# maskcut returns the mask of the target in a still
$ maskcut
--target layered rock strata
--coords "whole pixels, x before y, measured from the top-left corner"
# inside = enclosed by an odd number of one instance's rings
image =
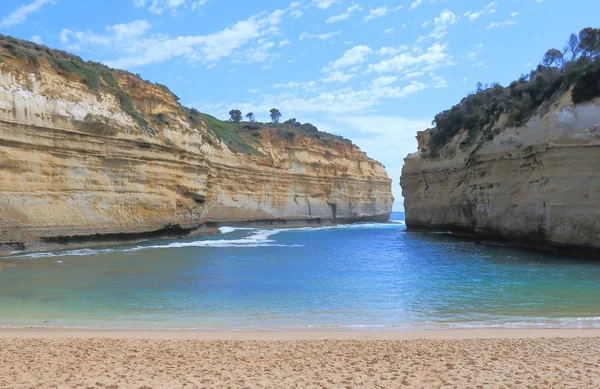
[[[502,238],[520,244],[574,254],[598,256],[600,252],[600,98],[584,104],[574,105],[568,93],[546,110],[540,112],[522,127],[503,127],[501,118],[494,137],[475,140],[472,147],[463,147],[468,133],[463,130],[445,147],[437,158],[430,157],[426,152],[431,129],[418,134],[419,152],[406,157],[401,179],[406,211],[407,228],[441,230],[468,234],[472,236]]]
[[[131,74],[117,71],[112,72],[122,94],[115,94],[103,83],[95,92],[77,76],[58,72],[45,57],[32,64],[0,50],[0,201],[0,251],[39,247],[54,243],[121,240],[149,235],[180,235],[224,224],[249,223],[264,225],[294,225],[388,220],[392,208],[391,182],[382,165],[348,142],[332,137],[325,142],[317,137],[298,136],[291,140],[281,136],[278,130],[263,127],[248,137],[252,152],[234,152],[202,121],[194,123],[174,95],[161,86],[146,82]],[[123,99],[132,101],[135,112],[127,112]],[[140,121],[148,120],[148,127],[140,126]]]

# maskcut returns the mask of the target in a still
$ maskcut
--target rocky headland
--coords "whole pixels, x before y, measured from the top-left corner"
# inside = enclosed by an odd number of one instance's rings
[[[223,224],[249,224],[273,226],[313,225],[362,221],[387,221],[392,208],[391,182],[383,166],[345,139],[319,131],[313,125],[241,123],[224,122],[181,105],[177,97],[163,85],[150,83],[133,74],[83,60],[71,54],[0,35],[0,252],[99,242],[124,241],[141,237],[208,233]]]
[[[408,228],[447,231],[482,239],[497,238],[521,245],[575,255],[600,256],[600,55],[600,46],[585,47],[586,30],[600,36],[600,30],[586,29],[577,37],[578,52],[548,50],[542,65],[506,88],[499,85],[482,86],[450,110],[440,113],[433,122],[437,127],[418,133],[419,151],[406,157],[401,179]]]

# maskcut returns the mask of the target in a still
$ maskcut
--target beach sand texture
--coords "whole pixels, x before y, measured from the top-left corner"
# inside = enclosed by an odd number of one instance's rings
[[[377,388],[600,388],[600,337],[524,338],[515,337],[474,339],[469,336],[450,336],[454,339],[427,339],[354,339],[338,335],[336,339],[316,339],[313,335],[294,337],[301,340],[276,340],[287,336],[277,336],[272,340],[201,340],[202,336],[187,337],[175,334],[170,341],[168,333],[155,337],[132,333],[126,334],[113,333],[110,337],[96,337],[93,333],[77,338],[70,336],[29,334],[24,336],[5,331],[0,337],[0,388],[97,388],[102,389],[135,388]]]

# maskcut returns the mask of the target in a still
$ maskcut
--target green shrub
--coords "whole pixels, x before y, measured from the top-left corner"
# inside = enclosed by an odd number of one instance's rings
[[[101,68],[100,67],[99,72],[100,76],[109,87],[119,90],[120,86],[118,82],[115,78],[111,71],[109,69]]]
[[[134,105],[127,95],[122,91],[118,91],[116,94],[117,99],[119,100],[120,104],[124,111],[137,121],[143,130],[152,135],[154,135],[154,130],[149,127],[149,123],[143,116],[139,110],[136,110]]]
[[[197,110],[193,108],[191,108],[183,107],[183,110],[187,117],[190,121],[195,127],[199,127],[203,122],[202,121],[201,113]]]
[[[151,115],[155,118],[155,120],[161,124],[170,125],[170,123],[168,120],[167,115],[161,112],[161,113]]]
[[[129,98],[124,92],[120,91],[116,93],[116,96],[119,101],[121,106],[127,113],[131,114],[134,112],[135,108],[133,104]]]
[[[467,130],[467,140],[461,143],[461,147],[472,145],[478,134],[488,135],[502,113],[508,114],[507,126],[520,125],[537,113],[542,114],[558,96],[573,86],[573,101],[577,104],[600,96],[600,47],[592,47],[591,43],[577,40],[576,36],[572,34],[572,61],[563,61],[563,53],[554,49],[547,51],[555,53],[558,59],[556,67],[550,66],[551,62],[545,61],[546,65],[539,65],[535,70],[513,82],[506,88],[496,84],[489,87],[478,84],[477,92],[470,94],[450,109],[436,115],[432,123],[435,127],[432,132],[427,151],[434,157],[462,129]],[[586,54],[577,51],[577,47],[586,47]],[[593,32],[598,30],[592,29],[585,29]]]
[[[69,73],[74,74],[83,78],[87,86],[93,91],[98,91],[100,84],[100,78],[97,72],[92,68],[88,64],[71,59],[54,59],[53,64],[59,69],[65,72]]]
[[[600,96],[600,65],[598,68],[589,70],[583,73],[576,79],[572,92],[572,96],[573,102],[577,104],[587,102],[599,96]]]
[[[38,55],[27,50],[22,49],[21,47],[13,43],[5,42],[3,46],[11,55],[18,59],[26,61],[34,65],[38,65],[39,62]]]
[[[219,140],[224,142],[230,150],[236,153],[251,154],[255,154],[258,152],[254,148],[243,136],[244,131],[240,124],[221,121],[207,114],[199,114],[202,119],[208,128]]]
[[[277,135],[282,138],[286,140],[287,142],[292,143],[294,142],[296,137],[296,133],[292,131],[287,130],[283,130],[279,129],[278,131],[277,129]]]

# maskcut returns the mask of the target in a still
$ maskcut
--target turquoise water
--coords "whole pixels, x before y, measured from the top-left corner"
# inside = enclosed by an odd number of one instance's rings
[[[402,214],[396,213],[389,224],[362,224],[332,227],[279,230],[222,228],[223,235],[190,240],[150,241],[131,246],[32,254],[17,254],[0,260],[0,326],[98,327],[103,328],[165,328],[219,330],[385,329],[480,327],[600,327],[600,262],[571,259],[507,247],[479,244],[454,238],[446,234],[406,232]]]

